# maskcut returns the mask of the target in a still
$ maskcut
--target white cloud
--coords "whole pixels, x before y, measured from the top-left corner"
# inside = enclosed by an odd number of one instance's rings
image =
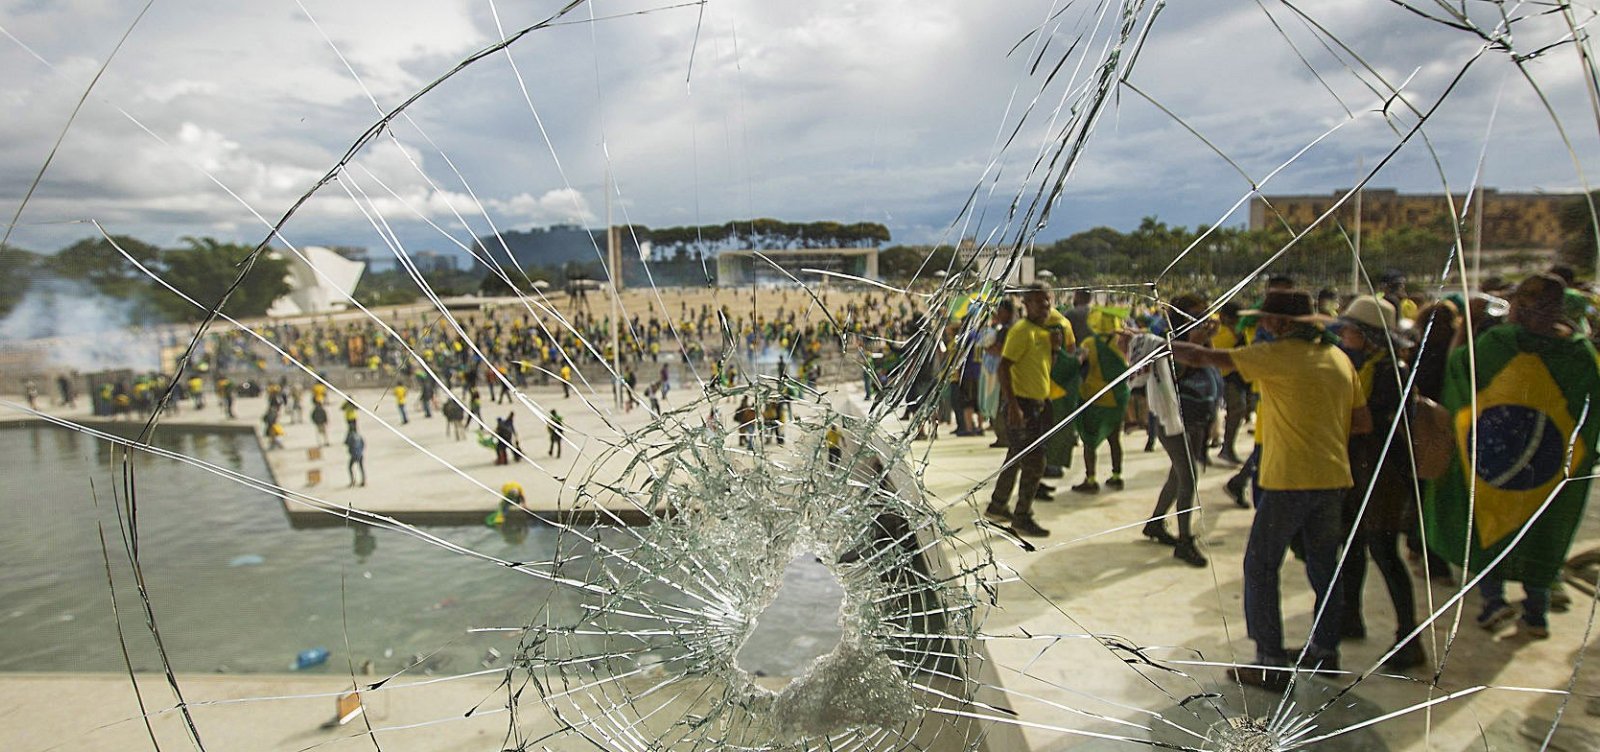
[[[703,8],[690,8],[540,31],[511,48],[546,130],[535,125],[503,55],[487,58],[430,93],[410,111],[472,187],[405,121],[393,123],[401,149],[382,136],[364,148],[350,168],[397,233],[437,240],[418,213],[456,233],[486,232],[478,201],[501,228],[568,221],[597,222],[608,151],[628,221],[656,226],[757,216],[887,220],[898,240],[923,240],[950,221],[986,170],[995,140],[1037,96],[1033,118],[1001,161],[991,221],[1013,195],[1054,126],[1049,114],[1066,89],[1089,81],[1093,66],[1070,63],[1042,94],[1042,77],[1096,18],[1066,14],[1043,28],[1052,38],[1038,74],[1028,75],[1033,40],[1011,48],[1050,12],[1050,3],[977,4],[952,0],[888,0],[819,4],[726,0]],[[79,116],[23,221],[48,222],[94,217],[126,224],[160,242],[194,232],[238,233],[253,241],[261,225],[201,172],[207,170],[271,220],[284,211],[378,118],[372,104],[295,4],[158,4],[134,33]],[[1254,2],[1168,6],[1129,79],[1259,179],[1338,120],[1382,106],[1371,72],[1280,6],[1269,6],[1289,37],[1281,36]],[[1212,220],[1249,185],[1197,138],[1129,90],[1122,90],[1096,131],[1067,195],[1090,198],[1063,209],[1054,234],[1153,213],[1180,225]],[[78,97],[132,17],[129,7],[109,2],[20,3],[0,1],[0,24],[59,67],[52,73],[13,45],[0,48],[7,135],[0,143],[0,197],[13,202],[38,170]],[[307,6],[386,109],[498,37],[480,2],[395,3],[321,0]],[[1490,184],[1512,189],[1573,186],[1578,173],[1532,89],[1496,51],[1483,57],[1440,109],[1427,132],[1453,185],[1472,174],[1491,112],[1500,107],[1489,163]],[[1392,83],[1403,82],[1419,107],[1434,104],[1483,41],[1416,17],[1383,0],[1311,0],[1299,6]],[[1398,137],[1367,113],[1273,182],[1283,191],[1332,191],[1394,146]],[[1528,67],[1577,142],[1582,171],[1595,173],[1594,128],[1571,49],[1558,49]],[[332,186],[290,225],[308,242],[377,244],[377,237],[342,191]],[[1437,188],[1440,178],[1418,138],[1377,181],[1411,190]],[[1530,49],[1560,36],[1555,19],[1530,18],[1517,29],[1516,43]],[[500,7],[508,31],[549,14],[560,2]],[[163,147],[104,103],[122,106],[175,145]],[[619,0],[594,9],[601,15],[651,8],[644,0]],[[79,231],[29,228],[43,238]]]
[[[521,193],[507,200],[495,200],[490,202],[490,207],[508,219],[526,224],[541,225],[560,223],[593,223],[597,219],[583,195],[573,188],[551,189],[536,197],[528,193]]]

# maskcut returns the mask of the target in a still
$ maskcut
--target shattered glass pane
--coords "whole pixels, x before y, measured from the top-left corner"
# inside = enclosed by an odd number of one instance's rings
[[[1273,274],[1348,296],[1381,293],[1390,265],[1403,265],[1423,302],[1457,296],[1470,317],[1506,316],[1506,300],[1472,297],[1501,272],[1521,278],[1594,245],[1600,231],[1590,191],[1600,88],[1590,37],[1594,3],[1331,1],[1204,4],[1145,2],[795,4],[578,0],[510,8],[494,4],[269,3],[259,8],[4,3],[0,11],[13,128],[1,164],[8,215],[0,265],[0,551],[0,694],[17,710],[0,737],[6,749],[265,748],[721,750],[1600,749],[1600,695],[1587,667],[1600,523],[1593,507],[1562,520],[1576,530],[1547,634],[1483,631],[1520,611],[1483,609],[1480,572],[1414,563],[1415,625],[1393,614],[1384,575],[1365,577],[1365,625],[1346,623],[1339,664],[1313,671],[1256,665],[1243,617],[1241,566],[1255,513],[1218,465],[1200,474],[1194,568],[1159,541],[1184,512],[1150,513],[1172,463],[1128,432],[1101,487],[1074,465],[1033,508],[1048,536],[986,508],[1005,456],[979,437],[941,435],[940,394],[982,350],[998,300],[1047,279],[1060,303],[1091,292],[1107,336],[1193,292],[1201,314],[1155,336],[1040,442],[1079,434],[1095,402],[1166,367],[1175,343],[1231,302],[1249,309]],[[1524,537],[1593,461],[1580,433],[1595,407],[1579,400],[1560,420],[1516,410],[1452,415],[1470,471],[1508,487],[1548,465],[1548,487],[1504,533]],[[1325,618],[1291,558],[1280,585],[1287,642],[1303,646]],[[204,269],[134,240],[163,234],[199,259],[230,237],[251,252]],[[1412,415],[1373,425],[1381,451],[1414,469]],[[265,268],[295,280],[272,317],[243,313]],[[838,226],[868,219],[929,248],[907,268],[877,237]],[[1569,213],[1494,214],[1488,207],[1542,193],[1579,195]],[[373,249],[393,286],[363,296],[347,244]],[[556,261],[526,254],[522,242],[562,235],[576,251]],[[471,290],[436,286],[444,256],[470,268]],[[770,216],[837,217],[790,236]],[[1421,321],[1412,336],[1424,356],[1450,347]],[[1492,431],[1540,437],[1524,453],[1493,445]],[[1359,530],[1381,485],[1372,482],[1344,531]],[[1425,661],[1396,669],[1395,659],[1413,639]],[[1391,191],[1437,197],[1431,215]],[[1116,247],[1094,225],[1134,228]],[[51,262],[19,250],[67,246]],[[644,225],[694,231],[670,242]],[[1418,231],[1382,236],[1367,221]],[[1493,377],[1471,371],[1472,395]]]

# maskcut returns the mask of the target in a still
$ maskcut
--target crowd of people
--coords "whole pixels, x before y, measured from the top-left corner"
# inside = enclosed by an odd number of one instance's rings
[[[920,438],[948,423],[957,436],[991,435],[1005,456],[984,514],[1020,537],[1049,537],[1033,510],[1081,458],[1082,477],[1067,490],[1085,496],[1124,488],[1124,438],[1143,430],[1145,452],[1160,448],[1169,462],[1141,537],[1171,547],[1174,559],[1197,568],[1209,564],[1198,532],[1198,469],[1214,464],[1238,468],[1222,488],[1235,505],[1255,511],[1244,559],[1244,612],[1258,667],[1235,671],[1240,682],[1279,689],[1288,679],[1277,667],[1337,668],[1340,640],[1366,635],[1361,588],[1369,558],[1384,580],[1398,628],[1385,664],[1396,671],[1423,664],[1409,556],[1435,578],[1477,578],[1483,628],[1499,629],[1515,621],[1523,638],[1545,638],[1560,569],[1583,509],[1600,421],[1591,406],[1600,393],[1593,298],[1561,267],[1510,286],[1487,282],[1483,291],[1423,300],[1408,294],[1404,278],[1385,276],[1375,294],[1347,296],[1298,289],[1292,279],[1274,276],[1249,307],[1188,294],[1165,301],[1099,298],[1081,289],[1063,301],[1038,282],[1017,295],[975,299],[941,331],[907,300],[856,295],[823,316],[807,302],[770,310],[681,305],[678,317],[630,317],[613,343],[608,320],[581,310],[560,316],[504,307],[432,322],[415,313],[393,320],[261,325],[254,333],[314,369],[347,368],[380,372],[400,424],[441,411],[449,437],[463,440],[474,427],[501,465],[522,449],[512,413],[485,424],[483,389],[495,406],[512,400],[505,381],[517,387],[559,384],[568,398],[587,368],[620,360],[628,410],[645,401],[658,413],[672,383],[671,369],[731,385],[760,363],[813,383],[826,357],[860,363],[868,397],[902,399]],[[215,398],[231,418],[237,396],[266,396],[262,433],[275,448],[287,424],[311,420],[321,446],[328,446],[328,389],[287,375],[282,357],[242,331],[211,334],[176,385],[169,410]],[[1288,552],[1304,563],[1319,613],[1309,643],[1292,652],[1284,645],[1278,571]],[[97,414],[147,415],[171,378],[152,373],[99,382],[88,391]],[[783,442],[788,405],[779,396],[758,405],[746,399],[733,414],[743,446]],[[358,407],[342,404],[350,485],[365,485],[365,441],[357,427]],[[549,456],[559,457],[568,430],[558,411],[548,412]],[[1504,594],[1506,581],[1521,582],[1525,598],[1514,607]],[[829,462],[840,462],[842,439],[826,436]],[[76,399],[71,378],[58,383],[62,404]],[[1249,444],[1238,446],[1254,415]]]
[[[1398,630],[1384,665],[1398,671],[1424,664],[1412,583],[1400,541],[1433,578],[1476,578],[1481,599],[1478,625],[1496,631],[1517,620],[1516,638],[1545,639],[1552,593],[1582,513],[1600,425],[1600,367],[1590,335],[1593,299],[1560,267],[1505,289],[1421,301],[1405,294],[1405,279],[1386,275],[1378,293],[1341,299],[1296,288],[1292,278],[1272,277],[1262,297],[1248,310],[1228,302],[1214,312],[1207,298],[1184,294],[1159,307],[1095,305],[1086,291],[1057,307],[1051,288],[1036,282],[1014,300],[994,301],[987,326],[951,326],[932,372],[946,376],[945,390],[926,383],[909,400],[941,399],[933,421],[952,423],[958,435],[982,435],[986,419],[1006,454],[984,515],[1022,537],[1049,537],[1033,513],[1034,501],[1054,496],[1045,478],[1064,476],[1080,446],[1084,476],[1072,492],[1099,493],[1097,453],[1105,443],[1111,460],[1105,487],[1122,489],[1122,435],[1141,426],[1147,433],[1146,451],[1160,444],[1171,464],[1142,536],[1173,547],[1174,558],[1197,567],[1208,564],[1195,533],[1197,467],[1214,463],[1239,466],[1224,488],[1237,505],[1256,510],[1244,556],[1244,609],[1249,635],[1258,644],[1254,666],[1233,671],[1239,682],[1281,690],[1290,680],[1284,667],[1337,670],[1340,640],[1366,637],[1361,595],[1367,561],[1372,560],[1387,586]],[[1289,551],[1303,562],[1316,599],[1316,627],[1304,648],[1285,649],[1278,572]],[[1238,452],[1237,437],[1254,413],[1253,446]],[[1506,599],[1505,582],[1521,582],[1526,598],[1516,607]]]

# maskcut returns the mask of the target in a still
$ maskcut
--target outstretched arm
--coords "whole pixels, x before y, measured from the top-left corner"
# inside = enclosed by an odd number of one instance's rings
[[[1219,350],[1192,343],[1174,340],[1172,344],[1173,358],[1183,365],[1232,369],[1234,364],[1229,350]]]

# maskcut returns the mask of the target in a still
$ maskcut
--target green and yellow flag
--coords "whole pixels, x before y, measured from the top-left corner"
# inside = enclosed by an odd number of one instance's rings
[[[1052,392],[1053,397],[1050,401],[1054,426],[1065,420],[1079,405],[1078,393],[1081,376],[1081,366],[1075,354],[1062,350],[1056,350],[1051,369]],[[1063,426],[1049,437],[1045,446],[1047,464],[1071,466],[1072,454],[1077,444],[1077,436],[1072,426]]]
[[[1526,529],[1526,533],[1494,572],[1501,579],[1548,586],[1558,575],[1584,510],[1600,420],[1600,371],[1594,347],[1585,339],[1538,336],[1510,323],[1490,329],[1476,340],[1476,381],[1464,346],[1450,354],[1442,403],[1454,417],[1456,454],[1448,471],[1429,486],[1424,515],[1427,545],[1451,562],[1479,572]]]
[[[1128,367],[1125,357],[1111,345],[1108,336],[1097,334],[1084,343],[1078,343],[1085,356],[1078,396],[1083,400],[1095,399],[1083,409],[1076,421],[1077,430],[1086,447],[1093,450],[1098,444],[1121,430],[1130,393],[1126,380],[1119,383],[1105,393],[1094,399],[1096,394],[1125,373]]]

